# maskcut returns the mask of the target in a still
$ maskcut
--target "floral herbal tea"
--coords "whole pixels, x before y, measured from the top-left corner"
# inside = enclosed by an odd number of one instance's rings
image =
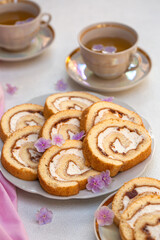
[[[123,51],[131,47],[132,45],[132,43],[127,40],[122,38],[102,37],[100,38],[96,38],[89,41],[85,44],[86,47],[91,50],[101,53],[114,53]]]
[[[35,17],[36,16],[32,14],[32,13],[24,11],[15,11],[11,12],[4,12],[0,14],[0,24],[7,25],[13,25],[21,23],[25,23],[34,19]]]

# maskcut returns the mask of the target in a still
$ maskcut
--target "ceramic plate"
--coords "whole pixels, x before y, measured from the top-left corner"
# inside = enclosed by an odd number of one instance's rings
[[[55,37],[55,33],[51,26],[47,25],[49,26],[43,27],[42,26],[34,39],[33,39],[28,47],[23,50],[16,52],[14,52],[8,51],[2,48],[0,48],[0,60],[5,61],[19,61],[29,59],[37,56],[44,52],[51,44],[53,41]]]
[[[154,150],[154,139],[152,135],[152,132],[151,127],[147,121],[146,119],[141,116],[144,124],[146,128],[149,132],[152,138],[152,152],[150,156],[144,161],[131,169],[124,172],[119,173],[118,175],[114,177],[112,183],[109,187],[104,189],[100,192],[95,194],[90,191],[84,190],[80,191],[78,195],[66,197],[54,196],[49,194],[42,189],[38,181],[25,181],[17,178],[13,176],[5,170],[1,164],[0,165],[1,170],[4,176],[11,182],[16,186],[28,192],[29,192],[41,195],[48,198],[64,200],[67,199],[85,199],[94,198],[99,196],[108,194],[116,190],[122,186],[125,182],[130,180],[133,178],[141,176],[145,169],[152,159]],[[28,102],[36,104],[44,105],[45,101],[45,99],[49,96],[47,95],[43,95],[32,99]],[[134,111],[134,109],[122,102],[115,98],[113,101],[114,102],[122,106]],[[91,93],[101,98],[105,97],[99,94],[93,93]],[[0,148],[1,150],[3,145],[0,141]]]
[[[88,69],[81,56],[79,47],[78,49],[77,47],[66,59],[66,69],[68,74],[74,81],[83,86],[89,89],[97,91],[106,92],[116,92],[128,89],[133,87],[138,84],[142,82],[151,70],[151,60],[148,54],[140,48],[137,49],[137,53],[138,53],[141,59],[141,62],[139,66],[136,70],[130,71],[127,72],[118,78],[111,80],[102,79],[94,74]]]
[[[100,227],[97,222],[95,218],[94,219],[94,230],[97,240],[121,240],[121,237],[120,236],[118,227],[113,223],[112,225]],[[111,205],[115,194],[112,194],[103,201],[98,208],[98,209],[103,206],[109,206],[107,207],[111,208]]]

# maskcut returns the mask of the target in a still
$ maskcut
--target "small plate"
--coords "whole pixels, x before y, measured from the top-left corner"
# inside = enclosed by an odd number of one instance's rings
[[[4,50],[6,49],[0,48],[0,60],[5,61],[20,61],[30,59],[39,55],[50,46],[53,41],[55,37],[55,33],[53,29],[53,28],[49,25],[45,27],[41,27],[35,38],[33,39],[28,47],[23,50],[15,52]]]
[[[41,195],[48,198],[55,199],[63,200],[72,199],[86,199],[93,198],[108,194],[115,191],[122,186],[125,182],[137,177],[141,176],[150,162],[152,161],[154,152],[154,138],[152,134],[152,130],[150,125],[149,124],[146,119],[141,116],[143,121],[144,125],[150,134],[152,138],[152,152],[150,156],[144,161],[130,169],[124,172],[119,173],[114,177],[112,179],[112,183],[108,188],[104,188],[104,189],[97,193],[93,193],[90,191],[86,190],[86,189],[81,191],[76,195],[65,197],[57,196],[49,194],[42,189],[40,185],[38,180],[36,181],[25,181],[17,178],[13,176],[8,172],[5,170],[0,161],[0,168],[3,174],[6,178],[8,180],[21,189],[28,192]],[[29,103],[39,104],[40,105],[44,105],[45,101],[48,96],[49,95],[44,95],[37,97],[30,100]],[[135,111],[133,108],[115,98],[114,98],[113,102],[129,109],[133,111]],[[96,93],[90,93],[100,98],[104,98],[104,96]],[[0,141],[0,151],[2,150],[3,144],[1,140]]]
[[[111,80],[109,80],[103,79],[97,76],[91,71],[89,70],[84,62],[80,53],[80,48],[76,48],[66,59],[66,69],[68,74],[74,81],[87,88],[90,89],[103,92],[116,92],[128,89],[133,87],[138,84],[142,82],[143,79],[147,76],[151,69],[152,63],[151,65],[151,60],[147,53],[140,48],[137,49],[137,53],[139,54],[141,58],[141,62],[139,66],[136,70],[130,71],[127,72],[118,78]]]
[[[104,226],[102,227],[98,225],[96,218],[94,218],[94,230],[97,240],[121,240],[120,233],[119,234],[119,229],[116,225],[114,222],[113,224],[108,226]],[[107,207],[111,208],[111,205],[115,194],[113,194],[109,196],[105,199],[104,200],[100,205],[97,210],[101,207],[104,206],[109,206]]]

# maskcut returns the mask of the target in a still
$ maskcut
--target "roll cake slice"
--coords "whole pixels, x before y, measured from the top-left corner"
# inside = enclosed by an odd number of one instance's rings
[[[124,184],[117,192],[114,197],[112,204],[112,209],[115,215],[114,220],[114,222],[118,225],[119,225],[120,219],[122,214],[127,207],[135,200],[143,195],[157,194],[160,195],[160,181],[156,179],[152,178],[144,177],[140,177],[131,180]]]
[[[67,140],[61,147],[55,146],[50,147],[43,155],[40,160],[38,168],[38,177],[41,185],[44,190],[49,193],[53,195],[64,196],[68,196],[78,194],[79,190],[85,189],[88,177],[93,176],[100,173],[90,168],[86,167],[84,163],[85,161],[82,150],[82,142],[75,140]]]
[[[137,164],[143,161],[150,155],[151,151],[151,138],[148,132],[144,127],[129,121],[121,120],[117,120],[112,119],[108,120],[104,120],[93,127],[88,133],[83,142],[83,153],[86,160],[85,165],[89,166],[98,171],[104,171],[108,169],[110,172],[111,176],[115,176],[119,171],[123,171],[127,170],[131,168]]]
[[[31,104],[30,103],[26,104],[18,105],[10,109],[4,113],[0,122],[0,138],[4,141],[9,137],[11,133],[15,132],[16,130],[21,129],[27,126],[37,126],[35,125],[41,126],[44,124],[45,120],[44,116],[43,115],[43,106],[42,106],[35,104]]]
[[[33,180],[37,179],[37,169],[39,161],[40,158],[42,154],[38,152],[34,146],[34,143],[38,140],[39,134],[41,127],[39,126],[29,126],[22,129],[20,129],[10,135],[5,142],[3,146],[1,160],[3,167],[10,173],[14,176],[21,179],[26,180]]]
[[[151,214],[146,214],[144,215],[135,222],[134,233],[134,239],[137,240],[159,240],[160,238],[160,211],[158,211]]]
[[[139,227],[139,223],[144,223],[144,218],[148,215],[152,216],[159,212],[160,212],[160,196],[158,195],[147,195],[139,198],[135,201],[132,202],[123,213],[121,217],[119,228],[120,233],[122,240],[136,240],[135,236],[135,232]],[[154,238],[154,230],[156,229],[152,224],[152,223],[147,222],[152,225],[149,227],[147,223],[142,230],[145,234],[147,231],[147,235],[148,235],[145,239],[153,240],[156,239],[156,240],[160,238]],[[158,226],[156,222],[156,225],[159,229],[159,223],[158,221]],[[142,239],[144,238],[139,238]]]
[[[141,117],[138,114],[123,107],[114,103],[104,101],[100,101],[93,104],[82,112],[81,123],[80,125],[81,129],[87,132],[95,125],[100,122],[104,120],[113,119],[118,119],[127,120],[136,123],[140,125],[144,125],[143,124]]]
[[[52,139],[52,136],[55,134],[60,134],[62,135],[64,140],[68,140],[73,138],[72,137],[76,134],[80,132],[80,122],[81,114],[82,112],[78,110],[66,110],[57,113],[49,117],[46,121],[42,128],[41,132],[41,136],[46,139]]]
[[[44,116],[47,118],[56,113],[60,111],[72,109],[78,110],[82,111],[89,106],[98,101],[101,99],[91,94],[84,92],[73,91],[71,92],[59,93],[51,95],[46,99],[44,110]]]

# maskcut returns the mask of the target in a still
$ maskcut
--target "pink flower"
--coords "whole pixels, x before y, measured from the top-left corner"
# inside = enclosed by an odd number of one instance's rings
[[[52,144],[55,145],[59,146],[59,147],[64,144],[65,140],[64,140],[62,135],[60,134],[56,134],[52,136]]]
[[[72,140],[81,140],[85,135],[85,131],[82,131],[76,134],[72,137]]]
[[[107,97],[102,99],[102,101],[112,102],[114,98],[112,95],[111,97]]]
[[[113,211],[106,206],[103,206],[101,207],[96,211],[95,216],[97,220],[97,223],[101,226],[107,225],[111,225],[113,222],[114,215]]]
[[[48,140],[44,138],[39,138],[35,143],[34,145],[38,152],[43,152],[50,147],[51,147],[51,140],[48,139]]]
[[[56,86],[56,90],[61,91],[65,91],[67,88],[67,83],[65,83],[63,79],[61,79],[57,81]]]
[[[101,173],[102,181],[103,181],[106,187],[112,182],[112,180],[110,176],[110,171],[108,170],[107,169],[105,173],[104,171],[102,172]]]
[[[6,84],[7,89],[6,90],[7,93],[11,95],[14,95],[15,93],[18,89],[16,86],[12,86],[11,84]]]
[[[36,217],[36,221],[41,225],[43,225],[51,222],[52,220],[53,215],[52,211],[51,211],[46,208],[42,208],[37,212]]]
[[[93,193],[97,193],[98,192],[102,189],[103,189],[105,185],[102,179],[101,175],[97,175],[93,177],[89,177],[88,180],[88,182],[86,186],[87,190],[91,190]]]

